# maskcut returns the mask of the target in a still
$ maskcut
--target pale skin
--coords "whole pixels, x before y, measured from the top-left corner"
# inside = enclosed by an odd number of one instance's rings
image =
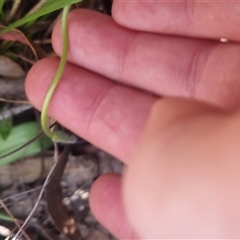
[[[68,64],[50,104],[49,114],[63,125],[83,138],[120,159],[127,167],[123,175],[109,174],[100,177],[91,188],[90,203],[92,211],[98,220],[119,239],[141,238],[146,239],[173,238],[240,238],[240,189],[239,185],[240,171],[240,114],[236,111],[240,106],[240,13],[240,3],[235,2],[203,1],[164,2],[158,1],[114,1],[112,18],[94,12],[83,10],[75,10],[69,14],[69,43]],[[29,72],[26,83],[26,91],[31,102],[40,110],[48,87],[55,73],[59,59],[48,58],[37,63]],[[61,35],[60,22],[54,28],[52,40],[56,53],[61,56]],[[221,43],[216,39],[227,38],[231,43]]]

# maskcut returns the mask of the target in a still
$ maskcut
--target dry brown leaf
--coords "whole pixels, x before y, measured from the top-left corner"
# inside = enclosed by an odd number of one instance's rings
[[[42,58],[46,57],[46,55],[39,47],[26,37],[24,33],[19,30],[15,29],[14,29],[0,36],[0,40],[1,39],[9,41],[15,41],[20,42],[29,46],[31,49],[37,60],[41,59]],[[0,30],[4,29],[5,27],[6,26],[0,25]]]
[[[0,76],[7,78],[13,78],[18,79],[22,78],[26,75],[23,69],[15,62],[9,58],[5,56],[0,56]]]
[[[81,240],[82,238],[73,215],[69,213],[63,204],[63,198],[60,183],[64,169],[68,160],[68,156],[70,151],[70,149],[69,145],[66,145],[58,161],[53,174],[47,186],[46,191],[46,199],[49,213],[54,221],[57,228],[70,240]]]

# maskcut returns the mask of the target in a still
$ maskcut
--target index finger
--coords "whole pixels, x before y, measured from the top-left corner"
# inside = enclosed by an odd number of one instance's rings
[[[224,1],[214,0],[210,1],[202,0],[194,0],[190,1],[182,0],[171,0],[167,1],[151,0],[128,1],[122,0],[115,0],[113,6],[113,17],[117,23],[126,27],[131,28],[136,30],[153,32],[169,34],[189,36],[215,39],[219,39],[223,37],[235,41],[240,41],[240,1]]]

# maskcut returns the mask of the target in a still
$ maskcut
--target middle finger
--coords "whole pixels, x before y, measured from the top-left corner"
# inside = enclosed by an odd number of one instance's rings
[[[186,38],[174,37],[138,32],[123,28],[116,24],[110,17],[94,12],[83,10],[76,10],[71,13],[69,19],[69,32],[70,46],[68,58],[70,62],[81,66],[117,81],[150,91],[158,95],[188,97],[206,101],[213,104],[229,109],[233,109],[237,107],[239,103],[238,98],[240,91],[240,83],[238,79],[240,76],[240,45],[232,43],[225,44],[214,41],[201,40]],[[53,44],[57,53],[61,55],[61,39],[60,24],[57,24],[54,30],[53,37]]]

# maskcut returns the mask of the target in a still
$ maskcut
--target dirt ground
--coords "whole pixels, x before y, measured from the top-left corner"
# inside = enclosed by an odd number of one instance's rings
[[[122,172],[122,164],[117,160],[106,153],[83,141],[71,147],[72,149],[68,157],[68,161],[63,174],[60,184],[63,196],[62,203],[69,213],[72,213],[76,221],[76,225],[80,232],[83,239],[116,239],[105,229],[99,224],[91,213],[88,203],[89,191],[92,184],[95,179],[102,174],[109,172]],[[44,156],[35,156],[20,160],[12,164],[0,168],[0,197],[13,216],[17,218],[20,222],[27,218],[35,203],[44,180],[53,165],[53,151],[44,152]],[[63,240],[67,239],[56,227],[51,217],[48,212],[45,194],[38,206],[33,218],[31,220],[26,231],[31,240],[51,240]],[[0,226],[4,226],[13,231],[16,227],[14,223],[0,220]],[[3,235],[0,239],[5,239]],[[4,211],[1,207],[0,211]]]

